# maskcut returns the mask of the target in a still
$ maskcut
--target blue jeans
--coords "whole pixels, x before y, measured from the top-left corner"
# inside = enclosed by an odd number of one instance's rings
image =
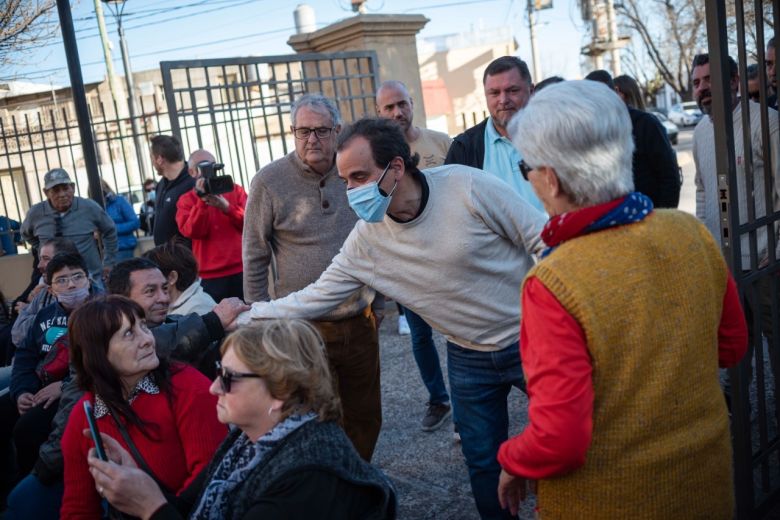
[[[512,385],[525,392],[525,383],[523,375],[518,342],[496,352],[483,352],[463,348],[448,341],[447,345],[448,361],[448,370],[452,399],[462,444],[462,450],[468,469],[472,490],[477,508],[482,519],[502,519],[513,518],[508,511],[501,509],[497,493],[499,476],[501,468],[497,460],[497,453],[500,446],[508,437],[508,420],[507,397]]]
[[[434,404],[448,403],[450,399],[444,382],[438,354],[433,339],[431,327],[418,315],[407,308],[403,309],[410,329],[413,354],[423,382],[429,393],[429,403]]]
[[[10,493],[7,500],[8,506],[4,516],[4,520],[24,520],[29,519],[52,520],[58,519],[64,492],[63,481],[47,486],[40,482],[36,476],[29,475],[20,481]]]

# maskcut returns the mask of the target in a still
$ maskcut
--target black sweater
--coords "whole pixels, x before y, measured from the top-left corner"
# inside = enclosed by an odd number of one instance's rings
[[[195,180],[189,175],[186,161],[184,167],[176,179],[172,181],[164,178],[158,183],[155,198],[154,225],[153,235],[155,245],[160,245],[166,242],[174,236],[182,237],[188,245],[192,243],[181,235],[176,221],[177,203],[181,195],[194,188]]]

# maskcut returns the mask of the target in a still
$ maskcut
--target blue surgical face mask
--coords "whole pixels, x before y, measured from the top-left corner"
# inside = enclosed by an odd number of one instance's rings
[[[393,194],[397,186],[397,181],[388,195],[383,195],[378,186],[382,181],[390,166],[389,162],[378,181],[373,181],[361,186],[347,190],[348,201],[350,206],[360,218],[368,222],[374,223],[382,221],[388,209]]]

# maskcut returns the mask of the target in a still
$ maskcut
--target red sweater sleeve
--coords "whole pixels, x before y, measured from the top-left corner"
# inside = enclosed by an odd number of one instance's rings
[[[209,206],[204,203],[195,193],[192,189],[182,195],[177,202],[176,221],[182,235],[191,239],[199,239],[206,238],[209,231],[208,210]]]
[[[235,185],[231,200],[228,201],[230,205],[227,214],[232,225],[239,231],[243,231],[244,213],[247,199],[247,195],[244,189],[240,185]]]
[[[530,278],[525,284],[522,296],[523,314],[520,333],[521,352],[529,399],[529,425],[521,434],[503,443],[499,450],[498,459],[502,467],[511,474],[531,479],[540,479],[568,473],[582,466],[591,441],[593,402],[592,367],[583,330],[578,323],[538,279]]]
[[[722,313],[718,331],[718,351],[719,367],[728,368],[737,364],[745,354],[748,346],[748,331],[744,313],[740,302],[737,287],[731,274],[729,271],[723,303]]]
[[[186,489],[202,470],[208,466],[218,446],[224,439],[228,431],[225,425],[218,422],[216,411],[217,398],[209,393],[210,381],[195,369],[189,366],[185,366],[172,377],[173,401],[173,410],[186,462],[188,477],[179,489]]]
[[[68,422],[61,441],[61,446],[64,462],[64,494],[60,512],[62,519],[93,519],[102,517],[101,498],[98,494],[87,463],[87,453],[93,442],[82,435],[82,431],[87,427],[87,423],[83,408],[83,403],[90,395],[78,401],[69,417]]]

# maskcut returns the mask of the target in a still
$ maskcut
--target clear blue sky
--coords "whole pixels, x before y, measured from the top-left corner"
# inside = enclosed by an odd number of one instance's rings
[[[137,71],[156,68],[161,60],[231,57],[235,56],[292,54],[292,49],[285,43],[294,30],[293,10],[301,2],[282,0],[127,0],[124,22],[133,70]],[[530,63],[531,57],[524,0],[368,0],[368,13],[417,13],[425,15],[430,21],[421,33],[422,37],[455,33],[479,26],[489,28],[511,24],[520,47],[519,55]],[[580,76],[579,54],[584,32],[576,0],[554,0],[554,9],[538,12],[538,39],[543,77],[556,74],[571,78]],[[88,82],[101,80],[106,74],[94,10],[94,0],[78,0],[72,8],[84,80]],[[3,76],[16,73],[18,80],[67,85],[69,80],[61,37],[56,37],[49,45],[24,55],[25,65],[2,71]],[[349,0],[307,0],[315,11],[318,28],[351,15]],[[116,27],[109,8],[104,5],[104,13],[110,38],[113,43],[112,56],[116,73],[123,74]]]

